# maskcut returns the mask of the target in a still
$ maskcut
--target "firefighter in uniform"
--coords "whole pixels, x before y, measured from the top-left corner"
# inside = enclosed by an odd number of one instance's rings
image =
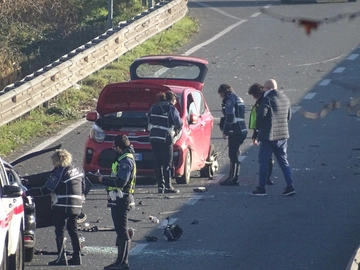
[[[130,249],[131,239],[129,235],[127,226],[128,220],[128,212],[135,206],[134,195],[133,197],[136,181],[136,164],[133,155],[134,151],[127,136],[125,135],[119,135],[114,138],[113,147],[116,153],[116,157],[112,165],[112,169],[110,177],[102,176],[99,172],[97,175],[100,182],[107,187],[108,201],[108,205],[111,209],[111,214],[117,236],[116,241],[116,245],[118,249],[118,255],[116,261],[109,265],[104,267],[104,270],[108,270],[129,269],[129,265],[128,258]]]
[[[84,198],[82,194],[82,191],[84,183],[84,173],[72,165],[72,156],[66,149],[57,149],[51,157],[54,168],[51,172],[49,177],[43,187],[33,188],[26,191],[26,196],[43,196],[50,195],[52,202],[52,216],[53,224],[55,227],[56,243],[58,251],[58,258],[55,260],[48,263],[50,265],[81,265],[81,251],[77,226],[77,217],[81,212]],[[66,228],[70,237],[73,250],[73,255],[71,259],[67,260],[66,256],[64,232]]]
[[[150,133],[149,139],[151,144],[154,156],[154,168],[158,189],[158,193],[176,193],[180,192],[172,187],[171,180],[173,173],[173,145],[180,137],[183,123],[178,111],[174,105],[176,104],[176,95],[171,91],[167,91],[166,93],[162,92],[157,94],[157,98],[158,102],[151,107],[148,114],[148,118]]]
[[[222,100],[222,108],[223,116],[220,122],[220,128],[223,134],[223,138],[228,140],[228,147],[229,151],[228,153],[230,161],[230,167],[229,174],[228,178],[221,182],[220,181],[220,185],[229,186],[234,186],[239,185],[238,180],[239,182],[240,162],[238,158],[240,154],[240,146],[246,138],[247,134],[247,130],[244,118],[245,116],[245,106],[244,102],[240,97],[236,95],[231,86],[222,83],[218,89],[218,93]]]

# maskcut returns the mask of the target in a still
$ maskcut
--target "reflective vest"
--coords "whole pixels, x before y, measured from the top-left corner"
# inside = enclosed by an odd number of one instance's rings
[[[249,121],[249,128],[252,129],[256,129],[256,123],[257,111],[257,107],[255,104],[251,109]]]
[[[127,182],[125,186],[121,188],[107,186],[107,191],[115,191],[120,190],[120,191],[125,193],[134,194],[136,181],[136,165],[135,160],[133,154],[129,153],[126,153],[122,155],[112,164],[112,171],[110,176],[113,177],[117,177],[118,169],[119,162],[126,157],[132,159],[134,163],[134,167],[133,169],[132,176],[131,180]]]

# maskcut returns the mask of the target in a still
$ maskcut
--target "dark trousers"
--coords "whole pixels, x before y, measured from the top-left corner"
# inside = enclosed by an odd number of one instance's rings
[[[154,166],[155,176],[157,181],[158,187],[163,187],[170,188],[171,186],[171,174],[173,163],[173,144],[167,144],[160,142],[151,142],[154,158]]]
[[[239,150],[240,146],[244,141],[246,137],[247,134],[246,133],[242,134],[239,134],[229,133],[228,140],[228,149],[229,149],[228,153],[230,160],[231,163],[238,163],[237,151]]]
[[[122,198],[117,198],[116,205],[111,207],[111,214],[117,236],[117,238],[121,240],[126,241],[130,240],[130,238],[128,232],[128,213],[131,209],[130,204],[131,199],[130,199],[129,195],[124,195],[124,197]]]
[[[55,232],[56,238],[64,238],[65,227],[70,237],[74,252],[79,252],[80,250],[80,244],[78,235],[77,222],[77,216],[79,215],[74,214],[70,214],[59,211],[53,211],[52,214],[53,223],[55,227]]]
[[[291,171],[290,166],[287,159],[287,139],[282,140],[268,141],[260,141],[259,154],[258,159],[259,157],[259,186],[263,189],[268,178],[268,174],[269,164],[271,160],[273,152],[275,156],[284,176],[287,186],[292,186],[293,184]]]

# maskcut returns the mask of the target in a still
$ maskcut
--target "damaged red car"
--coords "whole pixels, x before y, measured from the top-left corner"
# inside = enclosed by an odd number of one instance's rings
[[[127,134],[134,148],[138,176],[154,177],[153,162],[153,155],[149,138],[148,121],[147,114],[150,108],[156,101],[156,93],[172,90],[177,95],[177,102],[176,106],[184,123],[181,137],[174,145],[174,157],[175,177],[178,184],[189,184],[191,171],[200,171],[200,175],[204,177],[212,177],[218,168],[218,156],[211,142],[211,137],[214,121],[202,91],[207,69],[208,62],[203,59],[194,57],[170,55],[166,56],[147,56],[139,58],[130,65],[130,81],[126,82],[110,84],[105,87],[100,94],[97,102],[96,111],[87,113],[86,119],[94,122],[85,145],[85,151],[83,161],[83,168],[86,173],[99,171],[103,173],[109,173],[115,154],[112,145],[114,137],[119,134]]]

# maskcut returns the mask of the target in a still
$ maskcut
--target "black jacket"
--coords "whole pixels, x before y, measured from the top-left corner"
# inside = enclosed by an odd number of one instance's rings
[[[80,214],[83,204],[83,198],[82,191],[84,183],[84,175],[82,171],[79,171],[79,169],[73,166],[69,166],[67,167],[57,167],[52,170],[50,175],[47,181],[43,187],[32,188],[26,191],[26,195],[33,196],[42,196],[51,195],[52,199],[52,209],[58,211],[64,212],[70,214]]]
[[[166,101],[162,101],[155,104],[151,107],[148,113],[148,122],[151,127],[150,132],[150,136],[149,138],[150,142],[162,142],[170,145],[173,141],[173,139],[181,130],[183,123],[178,111],[170,102]]]

